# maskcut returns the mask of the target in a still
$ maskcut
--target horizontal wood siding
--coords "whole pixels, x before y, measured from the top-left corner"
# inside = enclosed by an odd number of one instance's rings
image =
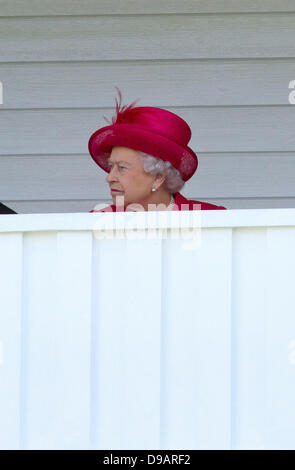
[[[295,12],[294,0],[261,0],[257,1],[253,0],[184,0],[149,0],[149,3],[145,0],[71,0],[38,0],[0,0],[0,16],[41,16],[60,15],[73,16],[88,15],[139,14],[161,14],[196,13],[261,12]]]
[[[11,1],[0,1],[0,80],[3,85],[3,103],[0,107],[0,200],[18,212],[82,212],[92,209],[96,203],[111,201],[104,173],[94,163],[88,153],[87,145],[90,135],[98,128],[107,124],[103,117],[112,118],[117,86],[122,90],[124,104],[139,99],[138,105],[162,107],[178,114],[187,120],[193,132],[189,145],[199,155],[199,168],[191,180],[184,186],[182,193],[189,198],[208,201],[231,208],[295,207],[295,139],[294,134],[295,106],[289,103],[289,82],[295,79],[294,37],[295,1],[263,1],[259,2],[233,1],[137,1],[112,1]]]
[[[294,23],[295,13],[257,14],[229,14],[214,15],[183,14],[173,15],[141,15],[73,17],[23,17],[0,18],[1,42],[1,59],[6,62],[35,62],[84,60],[132,60],[151,59],[155,60],[174,59],[259,58],[286,57],[294,57]]]
[[[210,60],[205,59],[177,60],[102,61],[33,63],[24,62],[14,63],[0,63],[0,76],[4,86],[4,102],[0,109],[77,108],[98,108],[97,115],[101,120],[101,107],[108,109],[107,114],[111,114],[114,107],[115,86],[120,86],[124,93],[123,97],[128,102],[140,98],[139,104],[166,107],[177,107],[260,105],[289,105],[288,97],[291,90],[288,87],[290,79],[294,76],[294,59],[277,58],[273,59],[246,59],[232,60],[228,59]]]

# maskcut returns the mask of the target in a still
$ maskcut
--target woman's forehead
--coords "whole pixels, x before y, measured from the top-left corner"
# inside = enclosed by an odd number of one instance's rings
[[[108,160],[110,162],[117,162],[121,161],[127,163],[132,163],[139,162],[141,161],[139,153],[135,150],[125,147],[121,147],[117,146],[112,148],[112,151],[110,156]]]

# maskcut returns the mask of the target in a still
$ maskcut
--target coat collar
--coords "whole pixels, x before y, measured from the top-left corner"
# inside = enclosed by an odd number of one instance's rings
[[[177,208],[174,210],[213,210],[226,209],[225,207],[212,204],[196,200],[190,200],[184,197],[179,191],[173,194]],[[97,211],[93,210],[89,212],[116,212],[116,207],[114,204]],[[121,209],[117,212],[122,212],[126,210]]]

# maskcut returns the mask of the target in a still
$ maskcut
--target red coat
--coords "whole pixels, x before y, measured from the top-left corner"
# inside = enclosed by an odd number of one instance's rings
[[[192,200],[187,199],[178,192],[174,195],[175,203],[179,209],[173,209],[176,210],[226,210],[226,208],[222,206],[218,206],[210,203],[200,201]],[[88,212],[116,212],[116,207],[113,203],[113,205],[108,206],[100,210],[92,210]],[[198,205],[196,204],[201,204],[201,207],[194,207],[194,205]],[[183,206],[182,208],[181,205],[188,205],[188,207]]]

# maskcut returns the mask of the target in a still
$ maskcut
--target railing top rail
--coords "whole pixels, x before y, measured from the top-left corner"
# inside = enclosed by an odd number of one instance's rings
[[[107,230],[122,229],[127,230],[151,228],[175,228],[194,227],[209,228],[218,227],[222,228],[231,227],[254,227],[277,226],[295,226],[295,208],[277,208],[275,209],[245,209],[221,211],[179,211],[135,212],[109,213],[57,213],[35,214],[9,214],[0,216],[0,232],[54,231],[72,231]]]

